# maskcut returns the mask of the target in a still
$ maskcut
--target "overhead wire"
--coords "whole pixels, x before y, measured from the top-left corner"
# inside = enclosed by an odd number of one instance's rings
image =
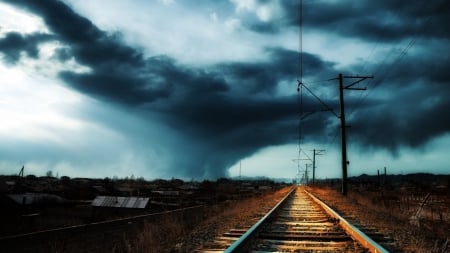
[[[366,86],[371,86],[371,89],[367,92],[360,94],[358,101],[349,114],[349,119],[353,113],[365,103],[367,98],[371,92],[382,84],[393,71],[400,61],[406,56],[408,51],[414,46],[419,37],[419,30],[416,30],[414,35],[398,55],[392,60],[391,59],[397,51],[395,44],[382,61],[381,61],[373,74],[382,78],[370,79]],[[302,0],[299,0],[299,52],[299,81],[297,92],[298,90],[300,109],[300,115],[303,115],[303,102],[302,93],[303,87],[311,93],[325,108],[329,109],[329,107],[317,96],[304,85],[303,78],[302,39]],[[375,55],[376,50],[380,44],[380,38],[372,48],[369,54],[365,59],[362,69],[365,71],[371,58]],[[299,123],[299,159],[301,153],[304,153],[306,157],[308,157],[301,147],[302,144],[301,139],[301,117]],[[327,146],[331,146],[336,141],[339,131],[337,131]],[[431,16],[427,16],[429,17],[425,20],[425,24],[429,23]],[[329,110],[336,116],[339,118],[333,110]],[[391,15],[391,19],[395,18]],[[322,80],[317,82],[323,82]]]
[[[364,73],[366,72],[368,63],[374,54],[375,51],[381,41],[381,37],[379,37],[376,41],[367,57],[365,57],[363,64],[363,66],[360,73]],[[359,95],[357,105],[349,112],[348,116],[349,120],[353,114],[359,106],[361,104],[362,106],[362,101],[364,101],[367,96],[367,92],[360,92]],[[395,20],[399,14],[399,12],[391,12],[389,18],[385,19],[384,20],[388,21],[385,23],[389,23],[393,20]],[[390,56],[394,50],[392,48],[389,53],[383,60],[379,65],[379,69]],[[368,87],[373,83],[374,78],[370,78],[366,84],[366,88],[369,89]],[[387,26],[383,26],[380,32],[382,33],[386,30]],[[378,76],[378,71],[374,71],[374,75]]]
[[[303,39],[303,33],[302,26],[303,28],[302,19],[303,12],[302,1],[304,0],[299,0],[298,7],[299,22],[298,37],[298,52],[299,50],[298,61],[299,68],[298,70],[299,82],[297,88],[298,100],[297,98],[299,108],[298,123],[298,151],[297,170],[300,171],[300,163],[302,148],[302,126],[301,117],[303,114],[303,99],[302,92],[303,70],[303,47],[302,43]]]
[[[324,111],[329,111],[335,116],[338,118],[340,117],[335,113],[333,109],[331,108],[324,102],[311,90],[304,84],[301,85],[306,89],[306,90],[310,92],[311,95],[319,101],[326,110]]]
[[[373,75],[380,76],[380,78],[372,79],[368,82],[367,86],[372,85],[370,89],[366,93],[362,93],[359,100],[355,106],[349,114],[349,119],[353,114],[353,113],[365,103],[367,98],[371,92],[381,85],[391,74],[402,60],[406,56],[408,51],[413,47],[420,36],[418,28],[412,37],[407,44],[396,57],[392,61],[388,61],[394,54],[397,50],[396,45],[392,46],[391,50],[389,52],[383,60],[378,66]],[[432,18],[431,14],[424,20],[424,26],[428,26]],[[421,10],[426,10],[429,3],[426,0]]]

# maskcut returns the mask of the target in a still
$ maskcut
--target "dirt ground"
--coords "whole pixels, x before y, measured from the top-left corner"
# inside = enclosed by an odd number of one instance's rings
[[[231,202],[223,206],[214,208],[202,224],[196,227],[189,236],[178,241],[175,248],[170,251],[179,253],[184,252],[191,252],[205,248],[209,248],[214,247],[214,239],[232,228],[249,228],[259,220],[285,196],[291,188],[284,188],[277,191],[248,199]]]
[[[363,190],[350,190],[345,198],[338,190],[328,187],[308,187],[307,190],[319,197],[351,222],[363,226],[373,228],[388,238],[388,244],[386,248],[390,252],[434,252],[439,253],[450,252],[450,216],[445,207],[450,204],[447,197],[436,197],[432,202],[439,203],[439,208],[431,203],[422,205],[423,213],[415,223],[411,221],[411,214],[416,214],[418,208],[423,202],[423,197],[414,196],[410,198],[403,198],[406,196],[396,196],[392,193],[367,191]],[[148,248],[144,252],[171,252],[175,253],[196,252],[209,248],[214,247],[214,239],[232,228],[249,227],[259,219],[280,200],[290,188],[283,189],[248,199],[229,202],[209,209],[203,221],[188,231],[180,229],[176,234],[166,230],[166,235],[171,233],[175,235],[173,240],[158,248],[154,244],[150,249],[160,249],[153,251]],[[130,252],[142,252],[135,249],[142,248],[138,245],[145,245],[152,233],[147,231],[148,235],[143,237]],[[158,231],[158,227],[152,230]]]
[[[375,228],[381,233],[389,237],[393,240],[388,249],[391,252],[450,252],[450,225],[448,209],[448,196],[440,194],[435,194],[436,201],[424,201],[424,197],[419,197],[413,198],[404,196],[411,196],[411,193],[404,194],[400,191],[385,192],[375,191],[369,191],[360,189],[350,190],[345,198],[338,190],[327,187],[309,187],[308,190],[313,193],[342,215],[350,217],[352,223],[358,223],[366,226]],[[418,219],[412,219],[419,209],[422,208]],[[436,203],[441,207],[439,208]]]

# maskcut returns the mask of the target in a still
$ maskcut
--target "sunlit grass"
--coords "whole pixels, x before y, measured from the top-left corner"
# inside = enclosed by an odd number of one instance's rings
[[[405,196],[398,192],[356,190],[349,191],[347,197],[343,197],[339,191],[328,188],[319,188],[315,187],[308,189],[318,196],[334,209],[341,213],[352,217],[362,224],[377,228],[381,233],[391,236],[395,241],[396,248],[409,252],[440,252],[445,243],[446,237],[450,228],[450,222],[442,212],[445,212],[445,207],[441,210],[435,209],[432,214],[430,207],[424,207],[420,222],[421,227],[411,224],[411,216],[416,213],[420,205],[416,203],[411,203],[405,200]],[[446,198],[442,198],[442,202],[445,202]]]
[[[129,253],[134,252],[138,253],[159,252],[190,252],[232,228],[251,225],[264,215],[267,211],[273,207],[277,201],[284,197],[288,190],[285,188],[280,190],[271,192],[258,196],[245,199],[229,201],[220,204],[205,208],[202,215],[203,219],[194,225],[182,220],[178,220],[168,216],[154,223],[147,223],[134,240],[129,240],[125,242],[124,252]]]

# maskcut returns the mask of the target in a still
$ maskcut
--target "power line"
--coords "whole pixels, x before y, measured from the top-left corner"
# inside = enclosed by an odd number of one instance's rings
[[[299,0],[298,10],[299,16],[299,22],[298,39],[299,43],[298,47],[299,53],[299,77],[300,81],[303,81],[303,37],[303,0]]]
[[[391,57],[397,50],[394,45],[389,52],[380,64],[379,64],[377,69],[374,74],[383,78],[377,79],[373,79],[369,81],[367,85],[368,87],[371,85],[373,80],[375,80],[374,84],[367,93],[361,95],[359,101],[354,108],[349,114],[350,118],[356,110],[358,108],[362,106],[371,92],[372,92],[378,87],[390,76],[393,71],[398,65],[401,60],[406,56],[408,51],[413,47],[420,36],[419,32],[419,28],[417,28],[413,36],[408,43],[396,57],[392,61],[388,61]],[[434,17],[430,15],[425,19],[423,28],[429,25],[431,20]],[[426,11],[429,4],[426,0],[421,9],[422,10]],[[386,61],[391,63],[389,65],[385,65]],[[383,75],[378,73],[384,70]],[[376,44],[380,43],[378,40]],[[383,31],[385,28],[383,26]],[[373,53],[373,48],[371,53]],[[440,2],[442,3],[446,1]]]
[[[299,21],[298,19],[299,24],[298,35],[298,47],[299,53],[298,57],[299,71],[299,79],[303,81],[303,42],[303,26],[302,22],[303,16],[303,0],[299,0],[298,9]],[[298,123],[298,160],[302,159],[301,158],[302,144],[302,124],[301,119],[299,116]],[[297,101],[299,108],[299,115],[303,115],[303,104],[302,87],[298,86],[297,89],[298,97]],[[298,171],[299,169],[299,162],[298,164]]]
[[[298,81],[298,87],[297,89],[299,93],[301,104],[300,112],[303,117],[303,100],[301,91],[303,87],[325,107],[328,110],[335,116],[341,119],[341,126],[342,162],[343,169],[342,192],[345,196],[347,192],[346,186],[347,168],[346,139],[345,128],[346,130],[345,119],[345,113],[343,93],[343,89],[353,89],[364,90],[359,88],[352,88],[352,86],[368,78],[372,79],[374,77],[355,77],[339,75],[340,93],[341,115],[339,116],[325,103],[304,84],[303,79],[302,52],[302,1],[300,0],[299,11],[299,24],[300,22],[299,31],[299,72],[300,77]],[[378,87],[388,78],[401,60],[406,56],[408,51],[414,46],[419,37],[419,31],[418,29],[407,45],[403,47],[402,51],[392,60],[389,60],[393,57],[395,50],[394,46],[379,65],[375,73],[376,74],[383,77],[370,82],[366,85],[371,85],[371,91]],[[368,92],[360,95],[359,101],[353,109],[349,116],[351,116],[357,108],[363,105],[370,93]],[[344,87],[343,82],[343,78],[361,78],[357,81]],[[366,59],[366,62],[372,57],[379,43],[378,41],[372,49],[369,55]],[[431,15],[425,20],[425,24],[428,24],[431,19]],[[300,145],[300,139],[299,142],[299,158],[302,151]],[[364,63],[363,69],[366,69],[367,63]],[[332,141],[332,143],[337,136],[337,133]],[[301,120],[300,118],[299,124],[301,124]]]
[[[302,128],[301,117],[300,118],[299,116],[298,127],[298,157],[300,158],[301,147],[302,137]],[[303,114],[303,100],[302,91],[302,87],[297,87],[298,97],[299,113],[300,116]]]
[[[379,79],[378,80],[377,78],[378,82],[374,82],[369,92],[365,93],[365,95],[361,96],[361,98],[352,111],[350,112],[349,117],[351,117],[356,110],[357,109],[361,107],[365,102],[370,93],[374,91],[374,89],[380,86],[390,75],[402,59],[413,46],[415,43],[418,37],[414,36],[409,42],[406,46],[389,65],[384,68],[385,70],[383,74],[379,75],[383,77]],[[386,58],[388,58],[394,50],[393,48]],[[378,68],[381,69],[382,65]],[[373,83],[369,83],[369,85],[371,84]]]
[[[366,70],[367,64],[374,53],[376,48],[377,48],[380,43],[382,39],[382,37],[379,37],[372,48],[368,56],[365,58],[362,69],[361,68],[360,73],[366,73]],[[398,18],[400,12],[390,12],[390,16],[387,18],[385,18],[383,19],[386,24],[390,23],[391,21],[396,19],[397,18]],[[386,25],[384,25],[380,31],[381,34],[385,32],[385,31],[388,26]],[[370,84],[370,82],[373,80],[369,80],[369,82],[367,85],[368,87]],[[378,74],[377,72],[374,73]]]
[[[299,81],[298,82],[298,87],[303,87],[315,98],[319,101],[326,110],[323,111],[329,111],[335,116],[338,118],[340,117],[334,112],[335,111],[324,102],[311,90],[304,84]]]

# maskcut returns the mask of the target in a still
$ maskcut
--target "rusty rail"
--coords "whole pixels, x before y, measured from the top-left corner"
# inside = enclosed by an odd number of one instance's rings
[[[271,218],[276,215],[280,208],[289,196],[291,196],[295,189],[294,187],[282,200],[263,217],[248,230],[236,241],[227,248],[224,252],[225,253],[247,252],[249,248],[252,241],[257,237],[261,230],[264,224]]]
[[[369,249],[373,253],[390,253],[380,245],[374,241],[360,230],[349,222],[335,211],[326,204],[310,193],[305,190],[306,193],[317,203],[331,216],[336,219],[338,219],[341,226],[345,231],[363,246]]]

